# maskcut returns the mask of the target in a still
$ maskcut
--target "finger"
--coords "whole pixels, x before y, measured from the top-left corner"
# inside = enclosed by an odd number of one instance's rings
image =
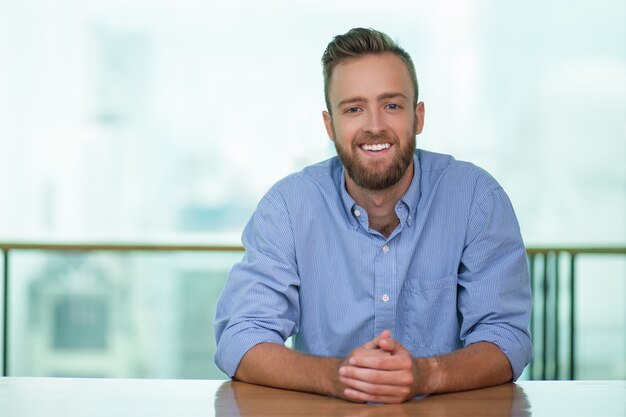
[[[380,340],[378,346],[383,350],[392,354],[395,354],[400,352],[406,350],[403,345],[394,339],[390,337],[389,338],[385,338]]]
[[[385,339],[391,337],[391,331],[387,329],[386,329],[373,339],[367,342],[363,345],[364,348],[371,349],[375,349],[379,348],[379,344],[380,340]]]
[[[396,386],[412,386],[415,380],[415,379],[412,369],[390,370],[382,370],[349,366],[345,366],[340,369],[339,377],[348,379],[361,381],[370,384]]]
[[[367,368],[377,370],[393,371],[394,370],[411,370],[413,367],[413,360],[409,355],[399,354],[393,355],[387,352],[383,352],[386,354],[372,355],[355,355],[349,358],[347,367],[362,368]]]
[[[394,395],[404,396],[409,394],[411,390],[411,386],[401,385],[396,385],[378,384],[346,377],[340,377],[341,383],[345,385],[346,389],[352,389],[371,395],[381,395],[396,396]]]
[[[404,402],[410,398],[407,397],[391,395],[375,395],[366,393],[348,388],[344,392],[345,396],[352,401],[357,402],[369,402],[374,403],[395,404],[399,404]]]
[[[380,349],[369,349],[359,348],[352,352],[350,356],[346,359],[345,364],[349,364],[356,365],[360,360],[360,358],[371,358],[372,360],[375,358],[389,358],[392,356],[391,353],[384,351]]]

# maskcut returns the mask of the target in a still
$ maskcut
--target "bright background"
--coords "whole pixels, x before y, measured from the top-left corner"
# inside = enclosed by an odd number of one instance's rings
[[[163,242],[238,244],[240,232],[263,193],[282,176],[335,154],[323,128],[321,113],[324,107],[320,57],[330,38],[355,26],[373,27],[388,33],[413,56],[426,109],[426,125],[417,146],[476,163],[492,173],[512,197],[527,245],[626,245],[626,3],[621,0],[578,1],[416,0],[391,2],[331,1],[69,0],[0,0],[0,241]],[[55,350],[63,350],[69,364],[52,369],[24,356],[14,356],[12,370],[25,374],[99,374],[88,369],[105,355],[111,363],[127,363],[114,373],[106,360],[98,367],[103,375],[219,377],[210,363],[212,307],[226,272],[236,257],[229,255],[157,257],[95,256],[79,258],[27,253],[17,256],[12,269],[12,352],[21,352],[38,339],[42,350],[28,354],[63,363]],[[613,259],[581,266],[581,378],[626,378],[626,261]],[[73,311],[105,329],[75,347],[61,328]],[[204,337],[194,354],[177,342],[186,331]],[[188,299],[199,292],[207,295],[191,307]],[[207,269],[213,276],[212,284],[206,284]],[[82,293],[82,301],[66,297]],[[74,360],[83,348],[84,360]],[[88,270],[95,278],[83,279]]]

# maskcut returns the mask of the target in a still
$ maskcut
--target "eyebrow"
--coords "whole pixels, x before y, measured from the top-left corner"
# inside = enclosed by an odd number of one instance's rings
[[[350,98],[342,100],[337,104],[338,109],[339,108],[345,105],[350,104],[364,102],[367,100],[363,97],[352,97],[354,98]]]
[[[387,92],[381,94],[377,96],[377,101],[382,101],[388,99],[396,98],[400,97],[406,100],[409,100],[404,94],[397,92]],[[361,96],[357,96],[340,101],[337,105],[338,108],[348,104],[366,102],[367,100],[366,98]]]
[[[395,93],[391,92],[387,92],[389,93],[384,93],[378,96],[376,100],[381,101],[387,99],[396,98],[400,97],[406,99],[404,100],[408,100],[408,98],[404,94],[397,92]]]

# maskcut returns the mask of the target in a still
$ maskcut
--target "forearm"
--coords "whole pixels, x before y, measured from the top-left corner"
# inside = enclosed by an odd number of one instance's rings
[[[326,395],[341,396],[341,389],[339,381],[338,370],[342,360],[335,358],[323,358],[303,354],[281,345],[270,343],[263,343],[255,346],[246,353],[242,359],[234,376],[235,379],[246,382],[286,389],[309,392]]]
[[[510,363],[505,354],[494,344],[487,342],[479,342],[447,355],[429,358],[419,358],[415,359],[417,370],[419,376],[416,382],[416,394],[430,394],[461,391],[496,385],[509,382],[513,376]]]

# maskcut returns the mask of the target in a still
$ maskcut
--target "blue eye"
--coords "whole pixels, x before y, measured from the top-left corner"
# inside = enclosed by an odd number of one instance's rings
[[[395,110],[400,109],[400,106],[398,104],[394,103],[389,103],[386,107],[391,110]]]
[[[358,111],[358,107],[351,107],[345,110],[347,111],[345,112],[349,113],[353,113]]]

